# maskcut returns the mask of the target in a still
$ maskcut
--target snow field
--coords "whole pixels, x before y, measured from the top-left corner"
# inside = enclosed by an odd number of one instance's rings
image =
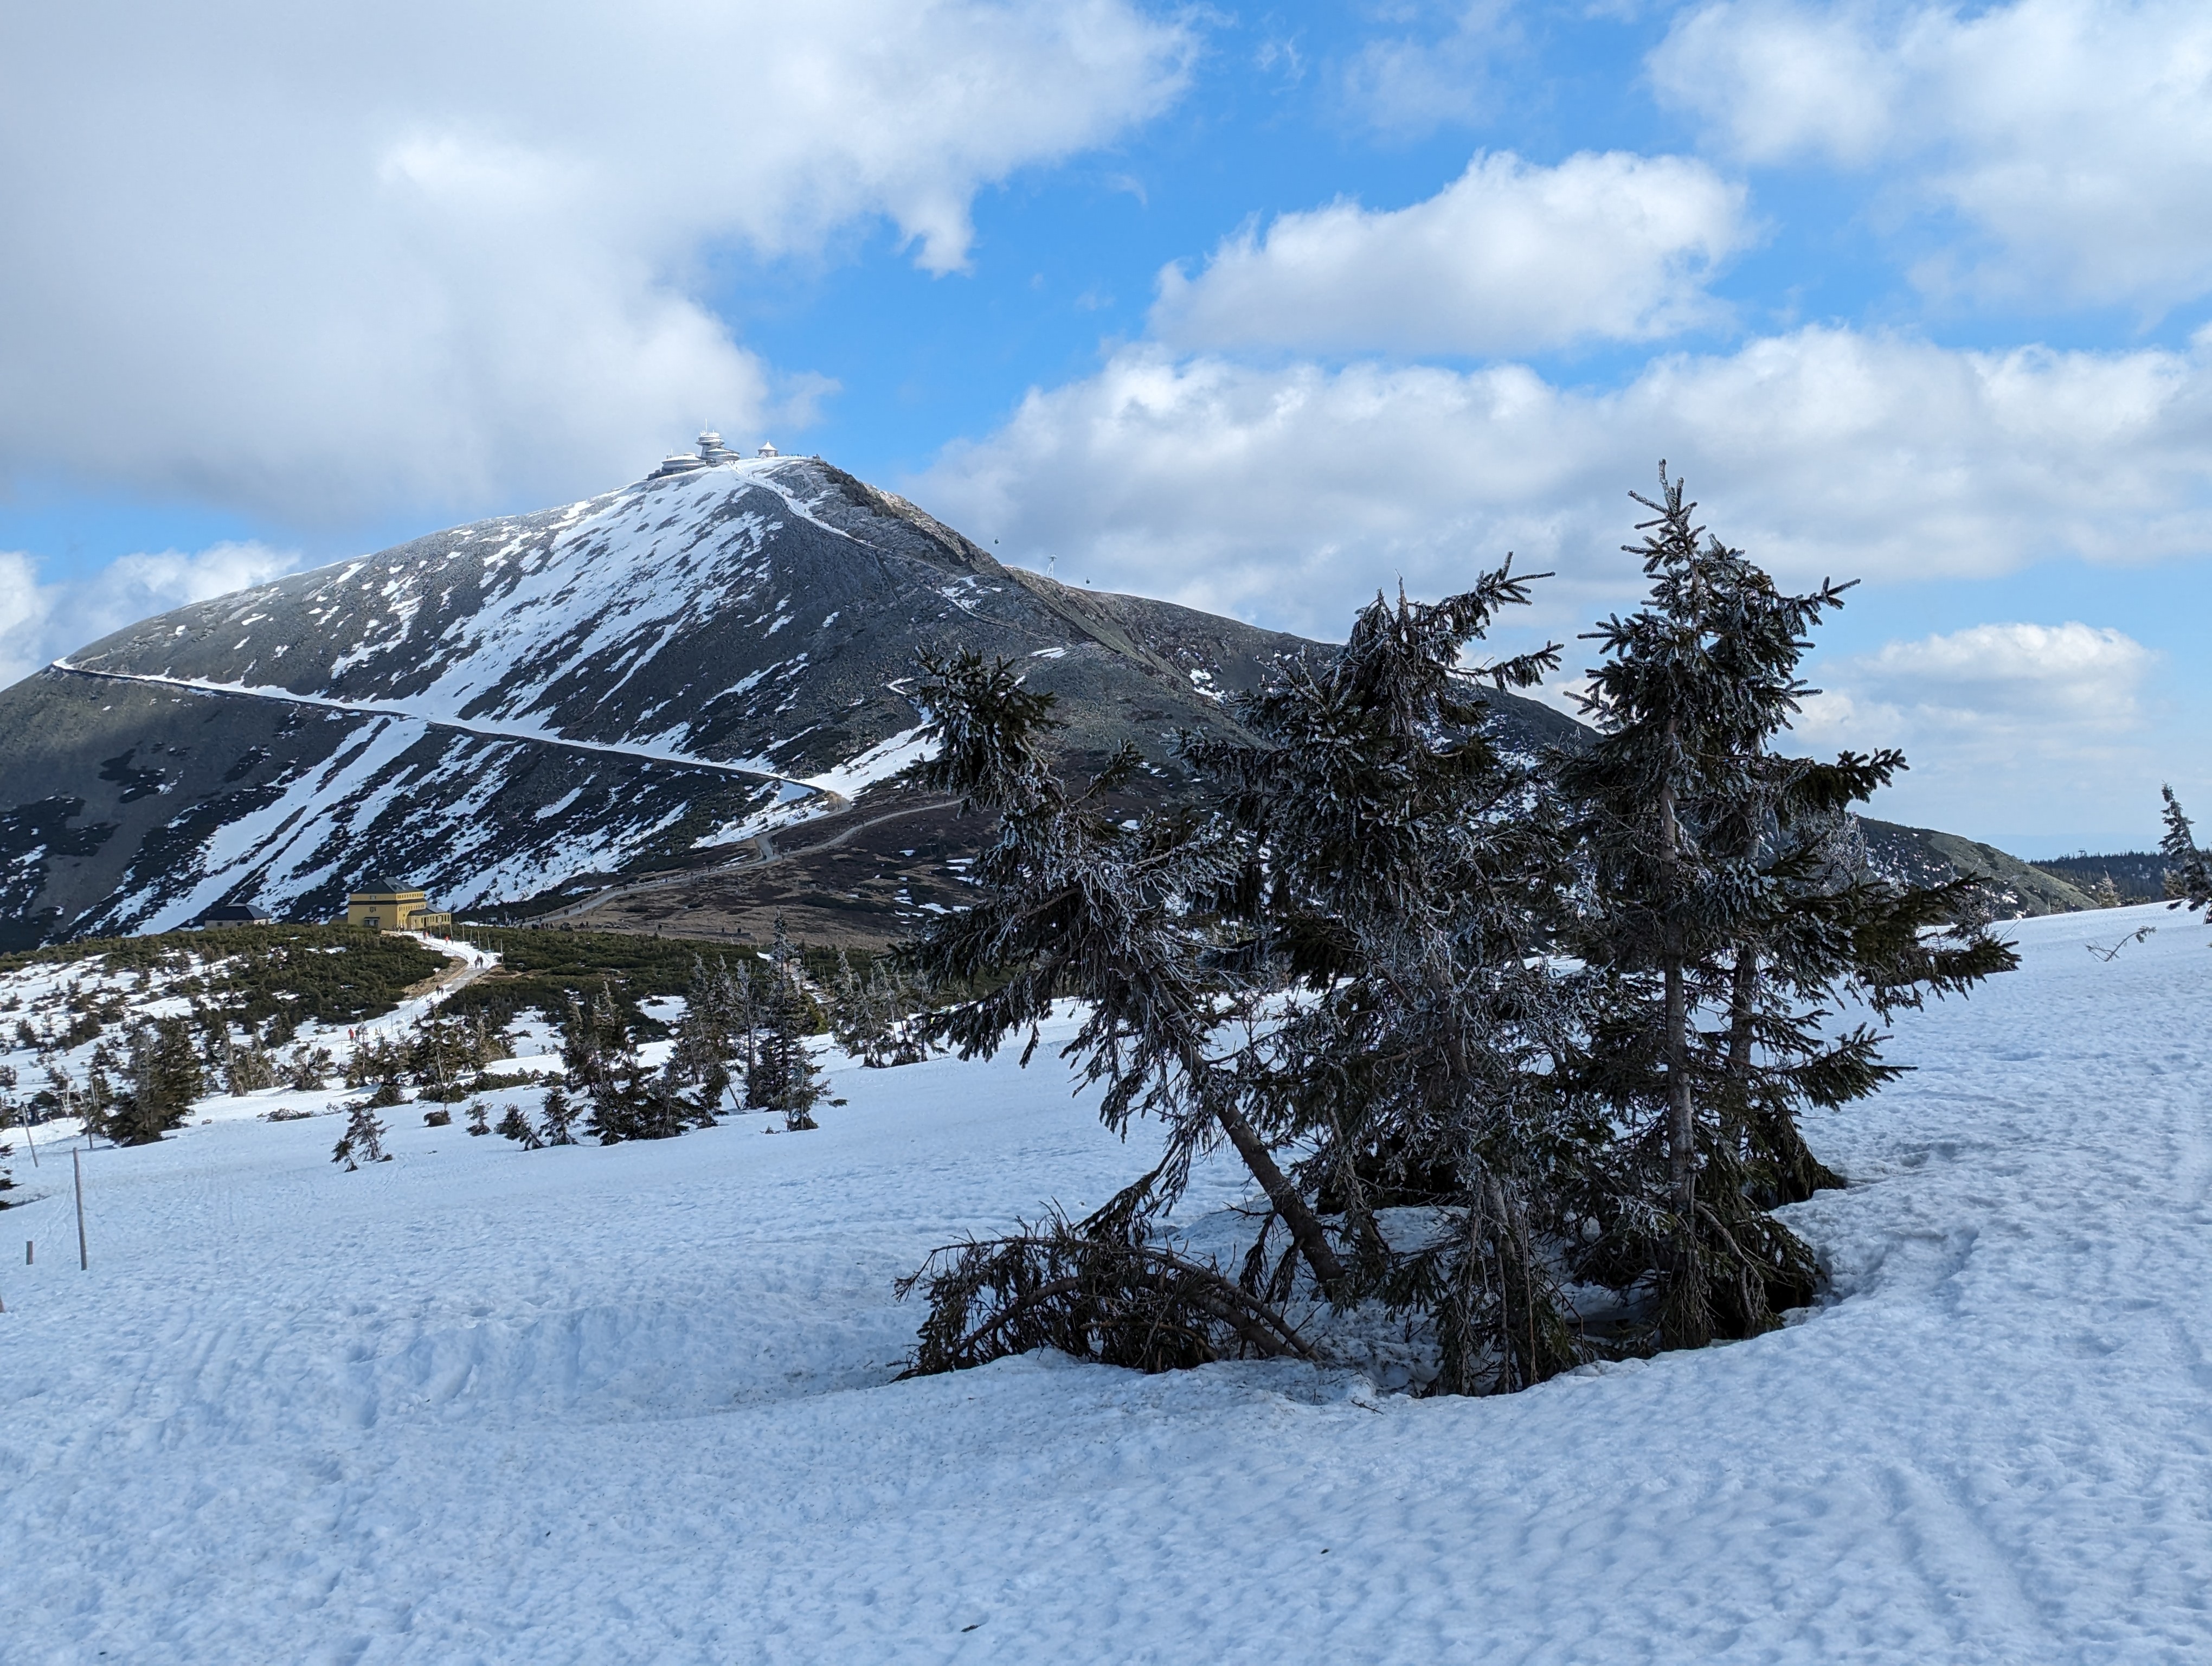
[[[344,1175],[327,1160],[336,1123],[226,1122],[86,1160],[93,1270],[76,1270],[65,1167],[11,1163],[33,1203],[0,1214],[0,1530],[9,1547],[0,1659],[234,1661],[1990,1662],[2178,1663],[2212,1658],[2212,962],[2203,927],[2152,908],[2018,923],[2024,970],[1899,1025],[1893,1056],[1921,1068],[1872,1103],[1813,1125],[1814,1146],[1856,1183],[1793,1212],[1834,1274],[1836,1300],[1751,1343],[1586,1372],[1505,1400],[1419,1401],[1380,1393],[1353,1371],[1243,1364],[1153,1378],[1040,1356],[913,1383],[888,1382],[920,1316],[889,1291],[935,1244],[1059,1201],[1079,1211],[1142,1170],[1146,1142],[1117,1143],[1047,1061],[836,1070],[819,1133],[767,1135],[755,1116],[669,1142],[532,1152],[392,1110],[393,1162]],[[1242,1195],[1237,1174],[1206,1168],[1185,1213],[1199,1216]],[[2160,933],[2105,963],[2083,951],[2153,921]]]

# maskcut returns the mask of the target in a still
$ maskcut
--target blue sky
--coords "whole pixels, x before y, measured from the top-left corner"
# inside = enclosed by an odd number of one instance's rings
[[[2151,840],[2160,779],[2212,802],[2203,732],[2211,491],[2212,23],[2189,5],[2042,0],[1978,8],[1819,3],[1165,7],[1100,0],[443,9],[404,3],[343,21],[234,0],[179,18],[137,4],[0,22],[0,134],[15,248],[0,277],[0,678],[156,607],[484,514],[567,500],[633,478],[702,425],[823,455],[931,508],[1014,561],[1325,635],[1382,583],[1434,594],[1508,550],[1559,573],[1524,632],[1566,635],[1635,595],[1628,499],[1663,455],[1687,473],[1716,529],[1793,581],[1864,580],[1820,641],[1807,745],[1904,745],[1916,767],[1876,811],[2040,854]]]

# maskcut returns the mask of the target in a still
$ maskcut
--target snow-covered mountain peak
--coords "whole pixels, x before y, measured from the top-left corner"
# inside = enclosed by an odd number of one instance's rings
[[[359,872],[390,866],[460,908],[540,897],[588,876],[720,860],[775,824],[836,815],[911,759],[919,713],[901,691],[921,654],[970,647],[1028,660],[1031,684],[1059,696],[1072,751],[1102,755],[1131,738],[1161,757],[1169,731],[1225,723],[1218,696],[1255,684],[1273,662],[1316,646],[1158,602],[1076,590],[1006,566],[921,510],[813,457],[738,456],[706,435],[701,453],[622,488],[553,509],[481,520],[164,614],[102,639],[0,696],[0,938],[172,925],[215,901],[252,900],[281,915],[327,915]]]

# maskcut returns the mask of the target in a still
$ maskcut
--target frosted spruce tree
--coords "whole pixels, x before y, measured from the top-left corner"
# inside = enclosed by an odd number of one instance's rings
[[[1431,1322],[1440,1349],[1439,1390],[1462,1393],[1519,1389],[1586,1358],[1553,1268],[1569,1201],[1588,1189],[1587,1154],[1606,1130],[1569,1087],[1582,1019],[1578,981],[1547,961],[1557,895],[1570,880],[1563,830],[1540,775],[1495,745],[1481,686],[1529,687],[1558,661],[1552,648],[1472,672],[1462,660],[1502,607],[1527,601],[1526,582],[1503,569],[1434,605],[1378,598],[1358,616],[1344,650],[1318,666],[1295,666],[1270,688],[1231,704],[1256,745],[1186,739],[1182,751],[1217,793],[1219,816],[1237,837],[1247,865],[1218,909],[1256,956],[1261,987],[1290,994],[1239,1071],[1246,1115],[1273,1146],[1305,1152],[1292,1174],[1299,1193],[1341,1223],[1340,1302],[1375,1297]],[[1429,1225],[1407,1245],[1386,1238],[1379,1210],[1409,1204],[1429,1210]],[[1279,1297],[1290,1289],[1281,1264],[1258,1287]]]
[[[709,991],[719,1025],[728,1042],[730,1062],[749,1078],[756,1062],[759,1016],[756,967],[749,961],[741,959],[734,970],[720,958]]]
[[[915,1032],[915,1003],[902,976],[889,964],[889,956],[876,956],[865,979],[854,973],[845,953],[841,949],[838,971],[832,988],[830,1017],[833,1037],[841,1049],[869,1068],[884,1068],[921,1061],[927,1053]]]
[[[1974,882],[1920,888],[1891,885],[1869,875],[1852,843],[1848,812],[1904,766],[1894,751],[1820,762],[1778,756],[1771,747],[1809,690],[1796,674],[1811,627],[1843,601],[1844,585],[1788,595],[1744,556],[1696,527],[1681,485],[1662,469],[1662,494],[1635,553],[1652,586],[1645,606],[1593,632],[1604,656],[1581,699],[1598,739],[1558,766],[1584,868],[1583,891],[1565,942],[1603,983],[1583,1067],[1583,1086],[1626,1133],[1592,1198],[1570,1263],[1585,1278],[1656,1297],[1656,1340],[1670,1348],[1756,1333],[1811,1295],[1818,1274],[1811,1252],[1768,1211],[1835,1180],[1806,1149],[1796,1121],[1803,1107],[1848,1104],[1898,1073],[1879,1058],[1880,1036],[1865,1022],[1836,1031],[1838,1004],[1854,998],[1882,1016],[2013,965],[2010,951],[1967,923]]]
[[[732,1043],[725,1019],[726,1001],[719,995],[715,978],[696,955],[686,994],[686,1009],[679,1024],[669,1063],[678,1080],[696,1089],[699,1107],[710,1121],[730,1087],[729,1055]]]

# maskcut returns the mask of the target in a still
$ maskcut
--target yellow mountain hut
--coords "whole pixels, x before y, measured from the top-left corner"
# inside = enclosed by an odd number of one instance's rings
[[[393,882],[384,877],[372,874],[349,895],[346,918],[347,925],[383,931],[447,932],[453,923],[451,912],[431,909],[425,891]]]

